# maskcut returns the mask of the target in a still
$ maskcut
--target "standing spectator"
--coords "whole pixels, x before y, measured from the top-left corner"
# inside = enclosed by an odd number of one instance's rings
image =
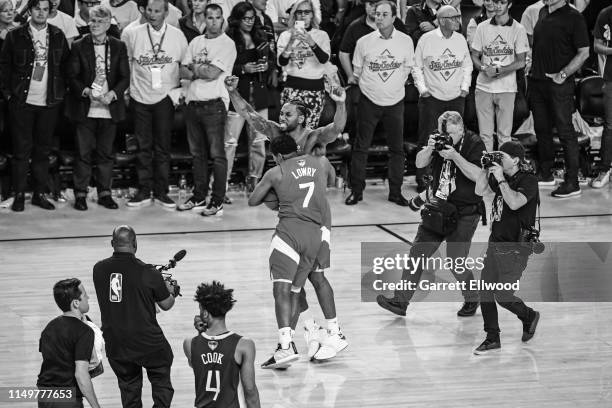
[[[274,30],[274,24],[270,16],[266,12],[266,8],[269,0],[250,0],[249,2],[252,4],[256,12],[256,17],[258,21],[259,19],[259,24],[266,34],[268,43],[269,43],[272,51],[276,54],[276,38]],[[275,59],[275,66],[276,64],[276,57]],[[274,71],[276,72],[276,68]]]
[[[11,0],[0,0],[0,51],[7,34],[12,28],[17,27],[17,25],[14,21],[15,14],[13,5]]]
[[[591,186],[594,188],[601,188],[608,184],[610,178],[612,159],[612,56],[612,17],[612,5],[601,11],[596,22],[594,32],[594,51],[604,60],[602,74],[604,81],[603,93],[604,115],[605,120],[604,125],[604,130],[602,136],[600,169],[597,178],[593,180]]]
[[[117,209],[119,205],[111,198],[111,184],[113,168],[112,150],[116,132],[116,124],[125,118],[125,109],[124,92],[129,87],[130,71],[126,48],[124,43],[117,39],[107,35],[112,15],[110,9],[101,6],[91,8],[89,24],[92,32],[76,42],[73,47],[68,66],[68,75],[71,93],[69,100],[69,116],[76,124],[76,137],[78,153],[74,168],[75,209],[83,211],[87,209],[86,197],[92,170],[92,156],[95,149],[98,204],[110,209]]]
[[[69,49],[64,35],[60,29],[47,23],[50,8],[48,0],[30,0],[27,7],[32,16],[29,22],[9,32],[6,36],[0,56],[0,74],[1,88],[4,98],[8,100],[11,119],[13,148],[13,186],[16,192],[12,210],[19,212],[24,210],[25,195],[30,157],[31,161],[34,194],[32,198],[32,204],[48,210],[56,209],[47,199],[45,193],[48,176],[49,154],[60,105],[64,98],[66,89],[64,69],[69,56]]]
[[[191,9],[190,13],[186,15],[179,20],[179,26],[189,43],[196,37],[203,34],[206,28],[206,17],[204,12],[208,1],[206,0],[190,0]]]
[[[38,408],[52,408],[59,405],[77,407],[83,407],[83,395],[87,400],[92,408],[100,408],[88,370],[90,359],[94,350],[95,335],[93,330],[86,322],[86,314],[89,310],[88,295],[79,279],[74,278],[58,281],[53,288],[53,294],[56,303],[63,313],[49,322],[41,334],[39,342],[39,351],[42,355],[43,360],[37,382],[37,386],[42,389],[55,387],[76,388],[73,405],[59,403],[38,401]]]
[[[357,42],[360,38],[376,30],[376,5],[379,0],[365,0],[365,15],[352,22],[348,27],[345,32],[340,45],[339,54],[339,59],[349,84],[356,84],[353,74],[352,59]],[[406,34],[406,28],[399,18],[396,18],[394,22],[394,28]]]
[[[135,231],[129,226],[124,225],[114,228],[111,243],[113,250],[112,256],[96,263],[93,269],[93,279],[100,310],[103,336],[106,344],[106,353],[110,366],[117,377],[123,408],[142,407],[143,368],[145,368],[150,382],[154,407],[170,407],[174,392],[171,382],[171,368],[174,356],[172,350],[156,318],[156,306],[165,311],[170,310],[174,305],[179,292],[151,265],[145,263],[134,256],[137,251],[137,240]]]
[[[0,50],[1,50],[8,31],[18,26],[13,20],[15,15],[12,0],[0,0]],[[8,133],[9,122],[7,120],[9,116],[7,102],[2,95],[0,98],[0,153],[7,153],[12,150],[9,131]],[[10,187],[8,172],[5,172],[0,178],[0,202],[8,198]]]
[[[351,193],[345,201],[346,205],[354,205],[363,199],[368,151],[376,128],[379,122],[384,122],[389,150],[389,162],[388,167],[389,191],[388,200],[402,206],[407,206],[408,202],[401,194],[404,170],[403,128],[405,84],[414,62],[414,51],[412,40],[408,35],[395,30],[393,23],[397,15],[396,3],[384,0],[376,4],[376,22],[378,30],[358,39],[353,59],[354,75],[361,91],[358,110],[359,112],[357,136],[354,142],[351,163]]]
[[[269,73],[275,69],[275,60],[266,35],[258,21],[256,23],[255,8],[249,3],[244,2],[236,4],[229,18],[229,29],[227,34],[235,43],[237,55],[232,74],[239,78],[238,89],[241,96],[250,103],[261,116],[267,119],[270,103],[267,86]],[[265,162],[266,151],[265,147],[266,135],[256,132],[249,124],[247,128],[248,138],[249,164],[246,182],[248,191],[252,191],[262,175]],[[236,149],[245,120],[237,112],[230,111],[225,129],[225,151],[228,162],[227,179],[231,176]],[[226,196],[225,202],[229,201]]]
[[[140,14],[136,2],[132,0],[110,0],[108,3],[113,17],[117,23],[119,30],[121,31],[128,25],[132,22],[140,18]]]
[[[152,190],[155,199],[162,205],[168,208],[173,208],[177,205],[168,196],[171,133],[174,114],[174,105],[168,93],[179,86],[179,66],[187,47],[187,42],[182,32],[164,21],[168,13],[168,0],[149,0],[145,13],[149,22],[136,27],[126,35],[128,56],[131,62],[130,102],[134,116],[134,129],[139,147],[137,155],[137,168],[140,191],[126,205],[135,207],[150,203]]]
[[[443,0],[424,0],[420,5],[414,6],[407,10],[405,23],[408,34],[410,35],[415,45],[418,45],[418,42],[423,34],[436,29],[438,25],[437,20],[437,12]]]
[[[495,17],[497,9],[496,2],[493,0],[484,0],[481,13],[477,16],[469,20],[466,30],[466,37],[469,47],[471,47],[477,27],[481,23],[494,17]]]
[[[566,170],[564,182],[550,195],[560,198],[580,195],[581,191],[578,182],[579,152],[577,136],[572,125],[572,115],[575,109],[574,97],[575,83],[574,75],[580,68],[589,55],[589,40],[584,18],[579,12],[569,6],[565,0],[547,0],[547,6],[541,11],[539,20],[534,29],[533,42],[533,61],[529,81],[529,100],[534,119],[534,126],[537,138],[539,165],[539,185],[555,185],[552,171],[555,153],[552,130],[555,126],[563,149]]]
[[[453,6],[441,6],[437,14],[440,27],[424,34],[417,45],[415,53],[415,66],[413,72],[413,77],[420,95],[419,102],[419,145],[425,146],[430,133],[437,128],[438,117],[445,111],[455,111],[464,114],[465,100],[469,90],[473,65],[465,37],[457,31],[461,21],[461,15]],[[417,169],[417,188],[419,192],[424,190],[426,185],[425,178],[427,174],[427,169]]]
[[[223,204],[226,191],[227,167],[227,160],[224,149],[224,138],[229,96],[224,84],[225,78],[231,74],[236,58],[236,48],[234,43],[222,30],[224,20],[222,8],[216,4],[208,4],[205,10],[207,28],[205,34],[197,37],[190,43],[182,61],[181,74],[183,78],[191,80],[186,97],[187,107],[185,117],[190,152],[193,158],[193,167],[194,187],[193,196],[179,206],[178,210],[202,210],[202,216],[223,215]],[[208,161],[210,157],[213,161],[213,190],[209,204],[204,209],[209,186]]]
[[[278,41],[278,62],[287,74],[287,81],[281,95],[281,104],[296,99],[302,101],[308,109],[307,128],[317,128],[323,107],[325,88],[325,63],[329,61],[330,55],[330,39],[326,32],[318,29],[320,21],[315,15],[312,0],[301,0],[294,4],[291,10],[289,21],[289,29],[281,34]]]
[[[475,94],[476,110],[480,135],[488,151],[492,151],[494,146],[493,132],[496,128],[498,145],[511,140],[515,97],[517,92],[517,71],[525,66],[526,55],[529,50],[528,40],[524,28],[509,15],[509,10],[512,5],[513,0],[496,0],[496,14],[494,18],[486,20],[479,24],[475,34],[471,53],[474,64],[480,72],[477,79]]]
[[[74,18],[79,34],[79,38],[86,34],[90,33],[89,20],[89,11],[92,7],[99,6],[102,2],[99,0],[76,0],[79,7],[77,12]],[[111,21],[111,28],[108,30],[108,34],[118,39],[120,38],[120,31],[118,26],[114,18]]]
[[[533,44],[533,36],[534,28],[538,21],[540,13],[540,11],[544,6],[543,0],[539,0],[534,3],[528,6],[524,11],[521,17],[521,25],[523,25],[526,31],[528,38],[530,46],[534,45]]]
[[[65,36],[70,48],[75,38],[79,36],[79,34],[74,18],[63,12],[57,9],[60,3],[60,0],[50,0],[50,8],[49,17],[47,21],[48,23],[57,27],[61,29]]]

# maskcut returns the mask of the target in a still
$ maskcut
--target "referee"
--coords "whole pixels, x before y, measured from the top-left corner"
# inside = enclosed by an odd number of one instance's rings
[[[175,303],[171,288],[163,279],[160,272],[136,258],[135,254],[137,249],[136,234],[130,226],[124,225],[116,228],[113,232],[111,244],[114,250],[113,256],[97,263],[93,270],[93,279],[100,308],[103,334],[106,344],[106,352],[111,367],[118,379],[123,408],[142,407],[141,397],[143,376],[142,371],[143,366],[147,371],[147,375],[151,384],[154,407],[170,407],[174,392],[170,378],[171,365],[173,360],[173,353],[156,319],[156,304],[163,310],[169,310]]]

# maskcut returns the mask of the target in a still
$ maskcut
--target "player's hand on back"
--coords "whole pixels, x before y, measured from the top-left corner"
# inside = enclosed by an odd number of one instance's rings
[[[237,87],[239,79],[237,76],[232,75],[225,78],[224,82],[226,87],[229,92],[231,92],[237,89]]]

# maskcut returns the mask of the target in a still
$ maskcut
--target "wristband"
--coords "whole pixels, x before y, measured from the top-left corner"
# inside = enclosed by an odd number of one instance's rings
[[[503,179],[505,180],[499,181],[498,180],[498,185],[504,184],[504,183],[508,184],[507,180]]]

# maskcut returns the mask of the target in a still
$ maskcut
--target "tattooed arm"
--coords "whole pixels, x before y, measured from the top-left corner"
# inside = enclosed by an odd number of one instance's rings
[[[281,132],[278,124],[265,118],[256,112],[254,108],[247,102],[242,97],[237,90],[238,78],[235,76],[228,76],[225,80],[225,85],[228,91],[232,103],[236,112],[241,116],[257,131],[265,135],[271,140],[281,134]]]
[[[321,144],[326,145],[336,140],[344,129],[347,118],[347,112],[345,103],[346,99],[346,93],[343,87],[338,87],[331,92],[330,95],[331,99],[335,101],[336,109],[333,122],[323,127],[318,128],[312,133],[316,134],[317,139]]]

